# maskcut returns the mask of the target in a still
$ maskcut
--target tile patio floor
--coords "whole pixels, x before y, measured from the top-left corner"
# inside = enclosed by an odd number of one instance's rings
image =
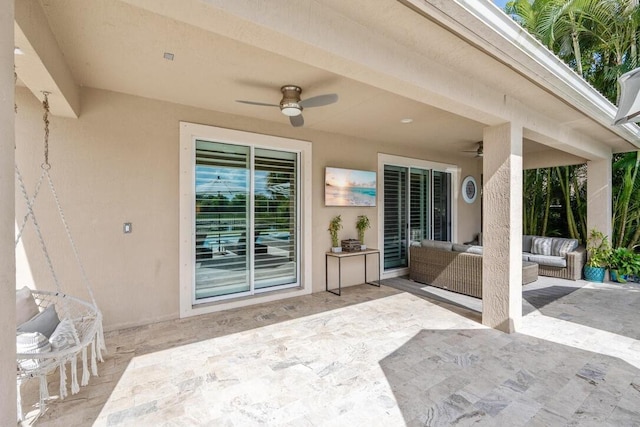
[[[640,286],[580,283],[582,287],[561,292],[562,297],[542,307],[543,294],[535,293],[524,303],[526,315],[520,333],[509,335],[481,326],[478,313],[385,286],[379,288],[363,285],[343,289],[342,297],[323,293],[187,319],[159,323],[106,334],[109,355],[99,367],[100,374],[76,395],[49,403],[46,413],[34,423],[40,426],[248,426],[257,425],[330,426],[433,426],[444,425],[529,426],[640,426]],[[24,412],[36,413],[28,404],[37,401],[37,383],[23,386]],[[536,284],[562,291],[567,282],[542,277]],[[50,392],[58,389],[57,375],[50,377]]]

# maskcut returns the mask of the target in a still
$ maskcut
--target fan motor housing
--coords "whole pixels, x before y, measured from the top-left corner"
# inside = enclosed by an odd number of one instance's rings
[[[281,88],[281,92],[283,93],[283,97],[280,103],[280,108],[282,113],[288,116],[296,116],[301,114],[303,108],[299,105],[300,100],[301,88],[297,86],[291,85],[286,85]]]

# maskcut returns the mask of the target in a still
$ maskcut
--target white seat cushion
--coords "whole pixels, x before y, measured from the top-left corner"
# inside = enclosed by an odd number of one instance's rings
[[[16,291],[16,327],[29,320],[38,314],[39,310],[31,291],[26,285],[21,289]]]
[[[17,327],[17,332],[39,332],[44,335],[48,339],[53,333],[60,322],[54,305],[50,305],[50,306],[26,322],[23,323]]]
[[[563,268],[567,266],[566,258],[562,257],[534,254],[529,255],[529,261],[542,265],[554,267],[561,267]]]

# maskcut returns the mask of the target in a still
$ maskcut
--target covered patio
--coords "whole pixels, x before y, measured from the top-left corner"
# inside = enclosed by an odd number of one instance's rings
[[[347,288],[340,298],[326,292],[231,311],[110,332],[106,339],[111,352],[96,379],[77,395],[51,403],[37,426],[73,425],[118,426],[163,425],[407,425],[411,426],[468,425],[550,426],[555,425],[634,425],[640,417],[640,336],[636,328],[640,289],[639,284],[607,285],[542,278],[539,283],[524,287],[522,328],[518,334],[504,334],[481,325],[479,313],[384,286],[380,288],[363,285]],[[552,288],[570,286],[573,292],[539,305],[547,294],[563,295]],[[26,387],[26,398],[37,399],[37,386]]]
[[[15,247],[16,224],[27,212],[14,184],[14,163],[20,166],[27,188],[34,189],[43,156],[43,92],[49,93],[51,170],[103,317],[111,354],[84,391],[55,406],[41,422],[153,423],[157,417],[218,422],[330,423],[358,422],[358,417],[412,423],[483,414],[506,420],[524,404],[534,417],[553,412],[552,403],[537,399],[564,378],[567,395],[581,387],[587,407],[594,392],[572,376],[593,370],[588,386],[598,386],[600,375],[635,375],[625,354],[637,338],[604,335],[623,351],[595,368],[604,349],[557,341],[543,334],[572,329],[573,322],[557,326],[564,313],[549,317],[522,311],[522,173],[523,169],[587,163],[587,227],[611,232],[611,154],[640,148],[640,128],[634,124],[611,126],[617,109],[489,1],[382,0],[374,7],[367,1],[242,1],[68,0],[63,2],[0,0],[0,262],[0,356],[0,424],[10,425],[15,418],[14,290],[23,286],[50,291],[54,286],[32,230]],[[355,219],[364,214],[372,221],[365,242],[382,253],[376,272],[389,281],[407,275],[410,241],[430,239],[463,243],[483,233],[482,312],[462,312],[398,290],[361,287],[363,270],[357,261],[344,265],[342,298],[325,293],[325,253],[331,246],[327,223],[340,214],[344,224],[340,239],[355,238]],[[356,207],[326,203],[326,172],[330,168],[369,172],[376,176],[375,203]],[[37,202],[38,218],[68,294],[86,297],[53,212],[54,201],[45,197]],[[514,356],[528,370],[540,345],[546,366],[537,372],[491,370]],[[621,384],[611,393],[620,398],[605,420],[616,420],[636,397]],[[497,389],[505,385],[531,390],[523,402],[502,404]],[[435,385],[433,400],[414,401],[405,380],[414,375],[424,391]],[[482,197],[466,200],[461,185],[468,178],[480,184]],[[561,352],[582,364],[548,373]],[[456,376],[482,359],[477,383]],[[498,347],[505,352],[475,360],[473,348],[483,353]],[[585,342],[602,333],[579,326]],[[553,413],[571,420],[586,411],[580,405],[570,414]],[[326,384],[322,405],[309,405]],[[423,376],[413,374],[419,363],[426,364]],[[421,189],[416,195],[410,191],[414,177]],[[447,383],[456,390],[439,390],[435,384]],[[593,289],[590,284],[564,298]],[[438,371],[450,359],[452,371]],[[458,344],[466,353],[450,353]],[[276,393],[267,382],[282,385]]]

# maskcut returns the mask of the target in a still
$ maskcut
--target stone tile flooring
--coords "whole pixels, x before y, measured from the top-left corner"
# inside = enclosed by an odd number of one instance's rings
[[[522,426],[640,426],[640,286],[580,283],[584,286],[546,305],[527,303],[539,308],[524,316],[520,333],[508,335],[481,326],[476,312],[387,287],[356,286],[344,289],[342,297],[323,293],[187,319],[107,333],[108,357],[99,367],[101,375],[75,395],[62,401],[52,400],[39,420],[34,419],[35,410],[28,403],[37,402],[37,383],[23,386],[23,400],[30,423],[42,426],[218,426],[284,425],[303,426],[428,426],[451,425]],[[541,277],[536,286],[562,286],[566,282]],[[50,391],[57,390],[57,375],[50,377]]]

